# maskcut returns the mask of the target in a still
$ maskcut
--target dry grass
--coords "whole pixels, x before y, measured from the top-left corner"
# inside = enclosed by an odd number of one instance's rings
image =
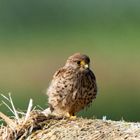
[[[140,123],[127,122],[123,121],[115,121],[107,120],[106,121],[105,116],[103,120],[95,119],[88,119],[78,118],[74,120],[67,118],[59,117],[51,115],[51,114],[47,115],[43,113],[39,110],[31,110],[32,108],[32,100],[30,100],[28,108],[26,113],[19,117],[19,113],[16,109],[12,107],[13,114],[17,113],[14,119],[11,119],[7,116],[0,112],[0,116],[7,124],[6,126],[2,125],[1,124],[0,131],[0,140],[40,140],[38,139],[45,140],[125,140],[123,139],[132,140],[139,140],[140,138]],[[10,96],[6,100],[10,102],[12,106],[14,106],[12,101],[11,103],[12,97],[11,99]]]

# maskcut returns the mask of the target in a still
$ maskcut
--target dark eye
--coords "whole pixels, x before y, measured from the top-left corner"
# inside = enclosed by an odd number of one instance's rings
[[[77,64],[80,65],[81,61],[77,61]]]

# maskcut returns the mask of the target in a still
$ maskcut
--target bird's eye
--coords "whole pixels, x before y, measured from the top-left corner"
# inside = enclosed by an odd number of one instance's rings
[[[80,65],[81,61],[77,61],[77,64]]]

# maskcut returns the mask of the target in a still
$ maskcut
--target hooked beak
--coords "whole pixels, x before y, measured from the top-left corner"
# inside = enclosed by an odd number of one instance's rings
[[[88,66],[90,65],[86,64],[84,66],[86,69],[90,67]]]
[[[84,62],[86,61],[81,61],[81,63],[80,63],[82,67],[86,68],[85,69],[89,68],[89,65]]]

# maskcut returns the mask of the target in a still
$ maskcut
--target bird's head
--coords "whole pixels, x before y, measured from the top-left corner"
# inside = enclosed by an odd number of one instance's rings
[[[77,53],[74,54],[68,58],[67,63],[66,61],[66,66],[70,66],[76,69],[78,68],[82,70],[88,69],[90,64],[90,60],[88,56],[83,54]]]

